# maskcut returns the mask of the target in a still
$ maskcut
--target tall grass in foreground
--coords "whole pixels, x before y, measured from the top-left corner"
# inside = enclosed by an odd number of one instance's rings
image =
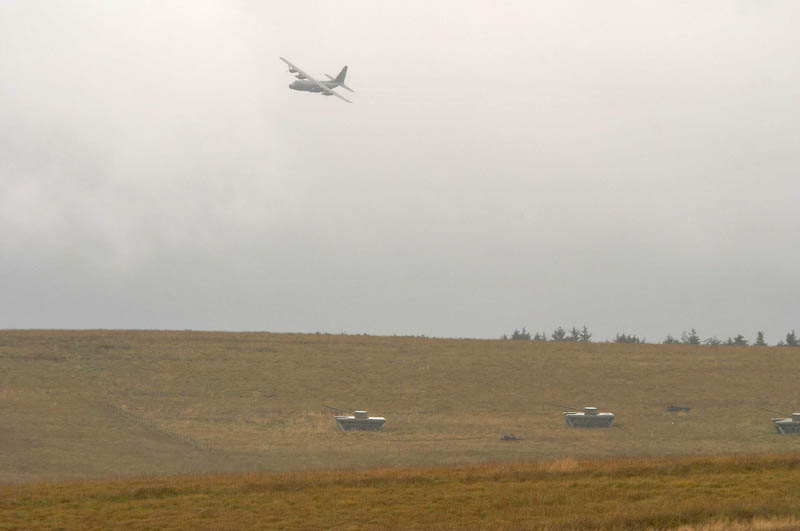
[[[506,464],[348,471],[325,471],[215,476],[193,476],[71,483],[37,484],[0,487],[0,529],[61,529],[122,527],[132,529],[233,529],[252,528],[291,529],[316,528],[359,529],[395,528],[410,529],[668,529],[716,531],[726,529],[795,529],[800,527],[800,454],[690,458],[620,459],[600,461],[559,460],[534,464]]]

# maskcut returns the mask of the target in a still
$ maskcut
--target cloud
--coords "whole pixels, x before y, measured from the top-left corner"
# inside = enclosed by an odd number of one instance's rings
[[[279,6],[257,2],[85,2],[79,3],[13,2],[0,6],[0,78],[11,81],[0,85],[0,273],[10,280],[3,326],[208,328],[355,331],[492,337],[515,327],[543,328],[586,323],[601,338],[622,330],[651,337],[691,327],[719,335],[790,329],[799,299],[790,265],[798,258],[795,233],[800,109],[795,96],[800,74],[791,3],[749,8],[721,2],[706,6],[625,3],[545,6],[513,1],[489,10],[483,3],[320,2]],[[347,63],[355,104],[292,91],[279,55],[288,57],[314,74],[332,73]]]

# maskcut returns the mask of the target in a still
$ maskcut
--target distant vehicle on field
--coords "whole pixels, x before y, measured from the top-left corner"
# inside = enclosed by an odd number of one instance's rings
[[[778,434],[800,434],[800,413],[792,413],[791,418],[773,418],[771,419]]]
[[[571,427],[594,428],[607,428],[611,426],[615,417],[614,413],[606,412],[598,413],[597,407],[585,407],[583,412],[572,412],[568,411],[563,413],[567,425]]]
[[[372,417],[368,416],[367,411],[358,410],[351,416],[336,416],[335,419],[340,430],[345,431],[382,431],[384,425],[387,420],[383,417]]]

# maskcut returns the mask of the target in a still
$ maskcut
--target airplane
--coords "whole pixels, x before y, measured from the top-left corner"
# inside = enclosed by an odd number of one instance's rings
[[[318,81],[303,71],[298,67],[283,57],[279,58],[289,66],[289,72],[295,74],[297,80],[292,82],[289,86],[290,89],[301,91],[318,92],[325,96],[335,96],[351,104],[352,102],[331,89],[333,89],[340,86],[351,92],[355,92],[344,84],[345,77],[347,73],[347,66],[344,66],[336,77],[325,74],[329,79],[329,81]]]

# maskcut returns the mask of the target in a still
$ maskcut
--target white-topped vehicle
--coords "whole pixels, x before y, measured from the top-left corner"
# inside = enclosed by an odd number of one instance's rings
[[[583,412],[568,411],[563,413],[567,425],[571,427],[598,428],[607,428],[611,426],[615,417],[614,413],[606,412],[598,412],[597,407],[585,407]]]
[[[361,410],[356,410],[352,416],[336,416],[335,418],[338,428],[343,431],[382,431],[384,425],[387,420],[383,417],[372,417],[367,414],[367,411]]]
[[[773,418],[771,419],[778,434],[800,434],[800,413],[796,412],[791,414],[791,418]]]

